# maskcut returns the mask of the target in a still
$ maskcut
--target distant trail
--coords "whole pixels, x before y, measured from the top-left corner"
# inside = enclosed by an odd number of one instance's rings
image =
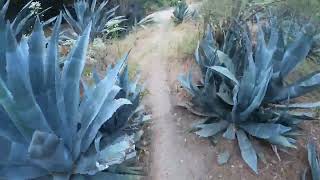
[[[148,76],[148,89],[150,92],[150,96],[148,97],[148,101],[151,105],[154,120],[152,129],[153,133],[152,144],[152,162],[151,166],[150,179],[155,180],[183,180],[190,179],[190,171],[188,165],[182,162],[185,160],[186,153],[183,146],[183,139],[179,138],[179,136],[174,117],[171,113],[172,106],[170,100],[169,87],[167,83],[168,77],[167,68],[166,64],[168,60],[167,53],[170,38],[174,38],[170,33],[173,27],[170,23],[171,19],[172,9],[159,12],[154,15],[156,19],[158,27],[156,27],[157,30],[153,32],[151,45],[152,51],[143,59],[149,59],[148,67],[145,69],[152,73]]]
[[[148,180],[205,180],[198,177],[205,177],[206,172],[208,171],[202,163],[197,151],[193,151],[187,148],[185,140],[186,140],[185,133],[182,133],[182,130],[177,127],[176,117],[172,114],[173,108],[170,97],[170,88],[168,84],[168,70],[167,65],[170,60],[167,56],[169,48],[169,44],[170,40],[175,39],[176,34],[173,33],[174,27],[172,23],[171,17],[173,9],[166,10],[160,11],[153,15],[156,23],[152,29],[151,34],[147,34],[146,38],[140,39],[137,42],[132,55],[138,57],[143,57],[136,62],[141,67],[142,75],[146,78],[147,88],[150,93],[146,98],[147,104],[151,107],[153,116],[152,133],[152,143],[151,156],[152,160]],[[197,148],[194,144],[193,150]],[[201,168],[206,170],[201,170]]]

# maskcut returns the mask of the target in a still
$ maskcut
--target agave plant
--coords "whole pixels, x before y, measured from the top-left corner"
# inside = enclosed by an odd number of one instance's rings
[[[138,21],[137,21],[136,17],[134,23],[132,27],[133,31],[137,31],[139,29],[137,28],[143,27],[141,28],[146,29],[146,25],[153,24],[154,22],[154,18],[152,14],[150,15],[149,15],[145,17]]]
[[[134,140],[138,145],[136,148],[139,149],[139,144],[138,142],[144,133],[142,126],[151,119],[151,115],[147,114],[145,110],[143,105],[140,104],[141,94],[144,88],[138,83],[140,79],[139,73],[134,80],[129,79],[128,65],[124,64],[123,68],[120,72],[117,80],[116,85],[121,88],[115,98],[118,99],[126,99],[130,100],[131,104],[126,104],[117,109],[117,110],[109,120],[105,122],[101,128],[100,127],[100,132],[105,133],[109,135],[115,134],[119,134],[121,132],[125,132],[130,135],[134,135]],[[117,172],[119,171],[123,174],[145,175],[142,167],[136,167],[135,164],[130,162],[131,161],[127,161],[119,165],[115,165],[108,169],[108,171],[112,170]],[[93,73],[93,80],[97,83],[101,82],[101,78],[96,69]],[[90,92],[89,87],[84,84],[86,88],[86,92]]]
[[[108,132],[112,132],[114,128],[110,128],[112,127],[116,127],[121,128],[119,127],[128,128],[129,125],[130,126],[132,127],[141,125],[144,121],[148,120],[150,116],[145,116],[144,113],[143,106],[140,106],[140,97],[142,90],[143,92],[143,88],[142,86],[138,84],[139,78],[139,74],[133,82],[129,78],[128,71],[128,67],[126,67],[120,74],[119,78],[117,83],[122,90],[120,92],[117,97],[118,98],[122,98],[129,99],[132,103],[133,104],[125,105],[118,109],[117,113],[115,113],[111,120],[106,123],[102,129]],[[131,124],[127,122],[132,121]]]
[[[254,8],[250,11],[252,11],[251,16],[247,16],[243,15],[244,13],[243,11],[241,15],[244,21],[246,21],[250,19],[244,17],[253,17],[257,14],[262,18],[270,19],[270,14],[275,14],[278,18],[279,23],[278,24],[282,34],[285,46],[286,46],[296,39],[299,35],[299,32],[303,30],[306,22],[310,21],[309,22],[313,24],[313,25],[317,31],[315,36],[312,38],[314,38],[314,42],[311,49],[310,50],[307,58],[314,61],[318,61],[318,60],[320,56],[320,39],[319,24],[318,22],[311,19],[296,12],[291,12],[291,10],[285,10],[284,12],[283,8],[278,9],[280,8],[271,7],[269,8],[263,7],[262,8],[260,3],[254,3],[247,7],[252,8]],[[275,2],[266,2],[268,3],[263,3],[264,5],[263,6],[270,4],[271,5]]]
[[[173,12],[173,17],[172,17],[175,23],[179,24],[188,19],[192,16],[192,12],[190,10],[188,5],[185,0],[181,0],[183,1],[179,1],[175,7],[174,11]]]
[[[226,139],[237,139],[241,152],[242,157],[252,170],[258,173],[257,158],[257,154],[253,145],[250,141],[249,136],[265,141],[276,147],[296,148],[295,143],[295,139],[298,129],[298,124],[304,120],[314,120],[313,114],[309,112],[293,111],[296,109],[307,109],[319,106],[320,103],[290,104],[289,100],[299,97],[315,89],[320,86],[320,72],[315,72],[300,80],[289,85],[285,85],[285,79],[298,63],[305,59],[311,47],[313,41],[312,34],[308,31],[302,31],[297,39],[287,46],[283,46],[283,39],[281,33],[273,23],[269,24],[270,32],[266,41],[266,35],[260,26],[255,42],[256,46],[252,45],[253,40],[247,27],[243,27],[238,23],[233,23],[227,31],[223,44],[219,44],[215,42],[214,35],[210,26],[209,26],[204,38],[199,44],[196,50],[195,55],[196,62],[200,67],[202,74],[202,78],[199,83],[194,83],[191,71],[188,75],[180,75],[179,79],[182,85],[192,97],[191,101],[184,105],[188,109],[195,114],[209,118],[206,121],[196,126],[196,134],[202,137],[216,136],[221,132]]]
[[[310,141],[307,146],[308,152],[308,160],[311,171],[312,179],[315,180],[320,179],[320,169],[319,156],[317,151],[316,144],[314,142]],[[306,179],[307,169],[303,174],[301,179],[304,180]]]
[[[92,21],[92,28],[90,36],[90,40],[92,40],[103,33],[109,33],[124,30],[123,28],[118,25],[125,20],[123,16],[115,16],[115,11],[117,10],[118,6],[108,10],[107,6],[108,0],[104,0],[99,4],[97,4],[97,0],[75,0],[74,5],[74,9],[76,14],[76,18],[73,17],[70,12],[67,8],[65,8],[63,16],[69,24],[73,29],[75,33],[79,35],[83,33],[88,24]]]
[[[282,20],[280,25],[284,35],[284,43],[287,44],[294,39],[297,38],[298,34],[299,31],[303,30],[303,24],[301,21],[297,20],[299,18],[297,17],[289,17],[291,18]],[[318,35],[316,35],[312,38],[314,38],[314,42],[311,49],[308,54],[308,59],[315,61],[319,61],[318,60],[320,56],[320,33],[318,30]]]
[[[2,14],[0,24],[0,33],[6,46],[1,48],[1,53],[5,54],[1,64],[0,88],[2,92],[0,98],[1,107],[0,136],[1,151],[0,168],[1,179],[109,179],[133,178],[126,176],[103,171],[109,168],[135,156],[135,138],[133,133],[129,134],[120,130],[115,134],[110,135],[99,131],[100,127],[111,118],[120,107],[132,103],[127,99],[116,97],[120,90],[116,83],[120,73],[126,64],[128,55],[124,56],[114,67],[108,69],[106,76],[97,84],[85,91],[85,95],[80,96],[80,81],[85,62],[87,46],[88,46],[91,27],[91,22],[78,40],[69,55],[61,72],[58,64],[59,60],[58,49],[59,29],[62,17],[60,16],[55,24],[53,33],[46,49],[46,42],[40,21],[37,19],[31,38],[22,38],[21,43],[17,43],[14,33],[10,25],[6,24]]]
[[[143,125],[143,123],[151,119],[151,115],[147,115],[142,105],[140,105],[141,94],[144,89],[142,85],[139,84],[140,74],[138,73],[133,81],[129,77],[128,65],[126,63],[121,72],[120,72],[116,83],[121,89],[115,98],[122,98],[130,100],[131,104],[124,105],[118,109],[116,113],[114,113],[112,118],[105,123],[101,129],[101,131],[109,133],[114,133],[115,130],[123,129],[128,130],[128,132],[132,131],[133,129],[140,130],[139,126]],[[100,76],[95,69],[93,74],[93,78],[96,83],[101,81]]]

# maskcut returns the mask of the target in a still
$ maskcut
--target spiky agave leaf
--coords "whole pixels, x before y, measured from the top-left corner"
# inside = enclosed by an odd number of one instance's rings
[[[115,133],[115,130],[120,129],[126,130],[127,132],[136,133],[139,128],[142,124],[150,119],[150,115],[147,115],[142,105],[140,105],[141,95],[144,89],[142,85],[139,84],[140,78],[139,72],[133,80],[129,77],[128,65],[126,64],[123,70],[120,74],[117,84],[121,89],[119,91],[116,95],[116,98],[125,98],[130,100],[133,103],[131,104],[120,107],[117,111],[109,121],[102,127],[102,131],[110,133]]]
[[[143,29],[146,29],[146,26],[150,24],[153,24],[155,22],[154,19],[153,14],[149,15],[145,17],[138,21],[137,20],[135,17],[134,26],[133,24],[132,28],[135,32],[139,27],[145,28]]]
[[[89,0],[76,0],[74,3],[74,8],[76,13],[76,17],[74,18],[66,7],[64,11],[63,16],[68,23],[73,29],[75,33],[79,35],[83,33],[88,23],[92,21],[92,27],[90,36],[90,40],[93,41],[93,39],[104,32],[111,32],[120,31],[124,29],[118,26],[121,22],[125,21],[124,17],[120,16],[115,16],[115,12],[118,8],[118,6],[111,9],[107,9],[108,0],[104,0],[98,4],[96,0],[91,1]]]
[[[131,104],[127,104],[122,106],[118,108],[116,112],[109,115],[112,115],[102,126],[99,131],[106,134],[111,135],[118,134],[124,132],[135,137],[134,140],[135,142],[140,140],[141,136],[143,135],[143,131],[141,128],[143,124],[151,119],[151,115],[146,114],[144,107],[140,105],[141,94],[143,90],[143,86],[139,84],[140,77],[139,74],[132,80],[129,78],[128,65],[129,64],[125,63],[122,70],[119,74],[116,85],[113,89],[109,95],[116,99],[121,99],[121,98],[130,100]],[[137,167],[131,167],[135,165],[127,161],[120,165],[116,165],[112,166],[113,171],[121,170],[122,174],[137,175],[142,175],[141,167],[139,170],[133,170]],[[93,80],[98,84],[101,80],[100,76],[97,71],[93,71]],[[85,86],[85,96],[92,96],[92,88]],[[112,172],[109,169],[108,172]]]
[[[58,64],[59,60],[58,44],[60,25],[62,17],[60,16],[55,25],[53,33],[46,48],[46,40],[43,35],[42,24],[37,19],[34,30],[30,38],[24,39],[19,43],[17,42],[10,24],[5,24],[3,17],[0,21],[1,36],[7,37],[4,41],[7,46],[0,50],[6,54],[6,63],[1,69],[5,70],[0,79],[0,99],[1,107],[0,146],[6,151],[1,151],[0,173],[1,179],[71,179],[75,178],[94,179],[96,175],[101,178],[117,178],[125,176],[109,173],[100,173],[109,167],[118,164],[135,156],[135,137],[123,131],[119,131],[111,136],[99,132],[100,127],[109,120],[120,107],[131,103],[128,99],[115,97],[119,89],[116,83],[122,70],[127,62],[128,55],[124,56],[114,67],[110,68],[105,77],[93,87],[85,97],[81,99],[79,90],[82,71],[83,71],[91,27],[91,22],[78,40],[68,57],[61,72]]]
[[[294,139],[298,129],[298,124],[305,120],[315,120],[309,113],[300,113],[292,111],[295,109],[305,109],[317,107],[319,103],[291,104],[278,104],[275,100],[271,105],[269,99],[271,90],[279,81],[283,80],[278,77],[284,77],[290,72],[302,57],[305,57],[310,46],[310,35],[304,33],[285,50],[281,58],[285,60],[275,60],[278,56],[273,55],[278,52],[281,39],[281,35],[275,25],[270,25],[270,33],[267,40],[264,32],[260,26],[257,36],[257,44],[253,47],[248,27],[241,27],[239,23],[233,23],[227,30],[223,45],[218,46],[214,39],[214,33],[209,25],[206,34],[196,50],[195,57],[197,63],[200,67],[202,74],[202,81],[198,84],[194,84],[191,71],[187,76],[180,76],[179,79],[182,85],[191,95],[192,99],[187,108],[198,115],[209,117],[209,120],[202,124],[196,126],[197,129],[196,134],[202,137],[214,136],[222,131],[225,138],[238,140],[242,156],[246,163],[257,173],[257,165],[256,154],[253,146],[247,137],[248,135],[270,143],[274,145],[291,148],[296,148]],[[287,90],[286,94],[287,98],[278,100],[287,100],[289,94],[296,98],[295,93],[301,95],[306,92],[312,90],[319,85],[317,72],[305,80],[296,82],[296,86],[284,87],[281,81],[281,86],[276,86],[282,90],[277,89],[272,96],[277,97],[283,97],[283,91]],[[277,68],[278,64],[281,68]],[[279,71],[282,71],[281,76]]]
[[[174,11],[173,12],[173,18],[175,23],[179,24],[186,20],[189,20],[187,19],[191,18],[192,12],[190,10],[188,5],[185,0],[181,0],[183,1],[179,1],[175,7]]]
[[[316,146],[315,142],[310,141],[307,146],[308,152],[308,160],[311,171],[312,178],[313,180],[320,179],[320,168],[319,157]],[[303,178],[306,179],[306,177]]]
[[[285,81],[289,74],[294,71],[297,66],[307,59],[308,55],[310,54],[315,43],[315,32],[314,28],[310,25],[303,26],[299,26],[298,30],[295,28],[291,28],[290,31],[294,31],[295,35],[292,35],[292,33],[288,33],[286,29],[280,26],[278,37],[280,38],[274,39],[270,39],[276,46],[276,51],[272,59],[273,65],[274,73],[269,86],[265,101],[272,102],[279,102],[287,100],[288,98],[293,99],[315,90],[320,86],[320,78],[318,71],[312,72],[308,75],[295,82],[293,82],[288,85],[286,85]],[[272,37],[272,31],[274,31],[275,27],[273,20],[265,24],[264,27],[266,36]],[[287,39],[290,38],[290,41]]]

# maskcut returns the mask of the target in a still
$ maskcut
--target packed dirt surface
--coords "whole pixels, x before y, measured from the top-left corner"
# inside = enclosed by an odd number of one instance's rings
[[[142,50],[148,52],[144,57],[137,62],[141,67],[141,69],[147,83],[146,85],[149,92],[149,94],[146,98],[146,103],[151,107],[153,116],[152,135],[151,157],[150,172],[148,179],[157,180],[175,180],[202,179],[203,175],[208,173],[210,167],[205,164],[203,160],[207,157],[203,156],[203,149],[199,148],[198,143],[192,144],[192,147],[188,147],[187,143],[190,139],[184,129],[180,129],[177,124],[177,114],[174,113],[174,107],[171,102],[170,89],[168,82],[168,71],[167,67],[170,60],[168,56],[169,52],[170,40],[175,37],[173,31],[174,26],[171,22],[172,9],[170,9],[154,14],[156,24],[148,38],[144,38],[143,41],[138,41],[135,48],[138,52]],[[204,148],[207,150],[210,148]],[[133,53],[135,52],[133,48]]]
[[[251,171],[241,158],[238,146],[236,141],[227,141],[220,138],[218,142],[200,138],[188,131],[193,124],[199,122],[201,118],[194,116],[187,111],[176,107],[178,101],[180,101],[185,97],[184,92],[180,87],[176,80],[179,74],[187,71],[193,64],[192,53],[181,55],[181,51],[178,47],[177,43],[183,46],[188,46],[188,43],[183,43],[186,39],[194,38],[201,27],[196,22],[191,22],[177,26],[174,25],[171,19],[172,9],[167,9],[154,14],[156,23],[146,29],[142,29],[130,35],[116,45],[119,55],[133,47],[129,62],[131,67],[135,70],[139,70],[142,75],[142,82],[145,82],[146,92],[144,98],[143,103],[150,107],[153,115],[153,120],[150,127],[151,137],[150,156],[148,164],[149,167],[147,180],[250,180],[260,179],[261,180],[296,180],[300,179],[301,172],[307,167],[307,156],[305,146],[305,142],[311,137],[316,140],[320,138],[319,123],[316,122],[302,127],[310,130],[305,133],[297,143],[298,150],[292,150],[288,152],[279,152],[281,159],[279,159],[272,150],[270,146],[254,141],[255,147],[260,156],[259,165],[259,176]],[[227,151],[231,154],[231,158],[227,164],[219,166],[217,162],[217,156],[221,153]]]

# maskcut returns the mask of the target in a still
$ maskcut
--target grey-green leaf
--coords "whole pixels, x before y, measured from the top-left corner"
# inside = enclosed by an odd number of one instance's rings
[[[257,163],[257,156],[256,152],[244,131],[242,130],[238,130],[236,133],[242,157],[244,160],[253,171],[257,174],[258,174]]]
[[[236,84],[240,84],[239,83],[237,79],[233,73],[226,68],[221,66],[213,66],[209,67],[209,68],[217,72],[223,76],[230,80]]]
[[[229,151],[225,151],[221,153],[218,155],[218,156],[217,160],[219,165],[222,165],[227,163],[230,158],[230,154]]]
[[[240,126],[241,128],[251,135],[256,137],[264,139],[268,139],[272,137],[273,136],[278,136],[287,132],[291,130],[291,128],[280,124],[268,123],[252,123],[248,124],[244,124]]]
[[[216,122],[218,123],[205,124],[197,125],[196,127],[201,129],[195,133],[201,137],[209,137],[214,135],[226,129],[227,128],[229,123],[226,121],[220,120],[222,121]]]

